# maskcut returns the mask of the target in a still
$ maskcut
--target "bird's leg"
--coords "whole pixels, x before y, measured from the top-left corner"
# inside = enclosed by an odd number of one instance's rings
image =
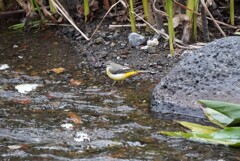
[[[113,86],[114,86],[116,82],[115,79],[112,85]]]
[[[122,79],[121,84],[123,84],[124,80],[123,81]]]

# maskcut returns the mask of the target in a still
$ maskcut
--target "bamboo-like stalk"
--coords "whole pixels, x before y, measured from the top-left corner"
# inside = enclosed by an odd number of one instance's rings
[[[35,4],[34,0],[30,0],[30,4],[32,12],[35,12],[35,9],[34,2]]]
[[[5,6],[3,0],[0,0],[0,11],[5,11]]]
[[[87,16],[88,16],[90,12],[89,5],[89,0],[84,0],[84,9],[85,23],[87,20]]]
[[[172,0],[166,0],[166,8],[168,16],[168,26],[169,38],[170,54],[174,55],[174,51],[173,42],[175,38],[174,28],[173,21],[173,4]]]
[[[53,5],[51,1],[52,0],[49,0],[50,13],[51,12],[53,14],[57,13],[57,11],[55,7]]]
[[[233,25],[234,25],[234,0],[230,0],[230,24]]]
[[[197,19],[198,15],[197,14],[193,14],[193,38],[196,42],[197,38]],[[194,4],[194,11],[197,12],[198,12],[199,0],[193,0],[195,1]]]
[[[196,0],[187,0],[187,7],[188,9],[186,11],[187,16],[188,15],[190,23],[191,22],[193,17],[193,13],[192,10],[194,10],[194,3],[195,5],[194,1]]]
[[[144,17],[146,21],[148,21],[149,13],[148,4],[148,0],[142,0],[144,13]],[[145,27],[148,28],[148,26]]]
[[[133,13],[134,11],[134,0],[129,0],[129,15],[130,19],[131,27],[132,32],[136,32],[136,26],[135,17]]]
[[[36,7],[39,14],[40,14],[41,18],[43,18],[40,7],[37,1],[38,0],[33,0],[34,3]]]

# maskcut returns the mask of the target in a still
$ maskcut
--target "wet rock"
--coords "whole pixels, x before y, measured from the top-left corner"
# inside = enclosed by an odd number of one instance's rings
[[[110,45],[110,47],[114,47],[116,45],[113,41]]]
[[[111,36],[114,38],[115,38],[119,37],[119,33],[117,32],[116,32]]]
[[[104,41],[103,37],[99,37],[95,39],[94,43],[97,44],[103,44],[104,42]]]
[[[146,41],[145,37],[139,34],[135,33],[131,33],[128,37],[129,42],[131,46],[135,47],[141,45],[146,42]]]
[[[156,48],[152,46],[148,46],[147,49],[147,50],[149,54],[153,54],[156,53]]]
[[[88,136],[89,135],[81,132],[77,132],[74,138],[75,141],[78,142],[82,142],[86,141],[90,142],[90,137]]]
[[[77,36],[75,40],[77,41],[82,40],[84,40],[84,37],[82,36]]]
[[[106,58],[108,54],[108,52],[104,51],[100,51],[99,54],[101,58]]]
[[[120,142],[108,140],[94,140],[96,141],[92,141],[90,144],[91,147],[95,149],[102,149],[111,147],[116,146],[120,146],[123,144]]]
[[[153,38],[152,40],[148,40],[147,43],[148,46],[157,46],[159,43],[157,39],[158,38]]]
[[[155,88],[153,92],[152,104],[151,111],[158,113],[165,113],[185,115],[196,117],[205,117],[199,105],[195,102],[201,99],[225,101],[235,103],[240,103],[240,90],[239,86],[240,74],[240,37],[227,37],[210,43],[204,47],[191,53],[186,53],[184,58],[173,69]]]

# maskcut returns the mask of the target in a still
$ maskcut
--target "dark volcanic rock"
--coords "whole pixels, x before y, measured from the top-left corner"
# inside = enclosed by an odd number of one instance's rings
[[[200,107],[196,102],[201,99],[224,101],[235,103],[240,103],[240,37],[226,37],[210,43],[204,47],[192,53],[188,53],[173,69],[154,89],[152,101],[152,111],[158,113],[165,113],[185,115],[197,117],[205,117]]]

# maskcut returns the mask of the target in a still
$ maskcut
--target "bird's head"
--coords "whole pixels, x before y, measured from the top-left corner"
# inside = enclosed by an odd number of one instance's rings
[[[111,67],[113,64],[113,62],[111,61],[107,61],[105,64],[106,67]]]

